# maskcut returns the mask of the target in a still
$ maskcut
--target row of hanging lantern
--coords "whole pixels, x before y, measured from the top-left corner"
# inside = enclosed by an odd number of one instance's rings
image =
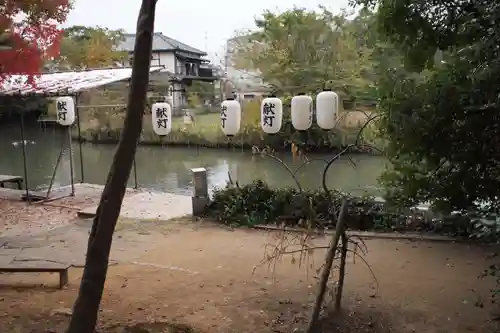
[[[170,103],[166,102],[161,102],[153,104],[152,111],[152,123],[155,133],[160,136],[164,136],[170,133],[172,128],[172,111]],[[75,110],[76,108],[74,99],[70,96],[64,96],[56,98],[57,122],[63,126],[71,126],[75,122],[76,118]]]
[[[336,125],[339,106],[339,99],[337,94],[332,91],[321,91],[316,98],[316,121],[319,127],[325,130],[333,129]],[[263,99],[261,105],[261,127],[264,132],[270,134],[275,134],[279,132],[281,128],[283,119],[283,104],[280,98],[272,96]],[[293,127],[299,131],[306,131],[312,126],[313,116],[313,98],[304,94],[300,94],[293,97],[291,101],[291,118]],[[233,98],[229,98],[222,102],[220,113],[221,128],[225,135],[229,137],[236,135],[240,129],[241,123],[242,111],[241,104]],[[170,103],[163,102],[153,104],[152,111],[152,123],[155,133],[160,136],[168,135],[172,129],[172,109]]]
[[[327,130],[333,129],[336,124],[339,105],[339,99],[337,94],[332,91],[321,91],[316,98],[316,122],[320,128]],[[282,126],[283,114],[283,104],[280,98],[272,96],[263,99],[261,105],[261,127],[264,132],[270,134],[275,134],[279,132]],[[293,127],[299,131],[306,131],[312,126],[313,116],[313,98],[304,94],[300,94],[293,97],[291,101],[291,118]],[[227,99],[221,103],[220,117],[222,130],[226,136],[233,136],[237,134],[240,128],[242,113],[241,105],[236,99]],[[172,129],[172,108],[169,102],[153,103],[152,110],[152,125],[155,133],[160,136],[168,135]],[[75,112],[75,103],[73,97],[69,96],[65,96],[56,98],[57,122],[63,126],[71,126],[74,122],[76,117]]]
[[[321,91],[316,98],[316,121],[319,127],[325,130],[331,130],[336,126],[339,106],[339,99],[337,94],[332,91]],[[261,105],[261,127],[264,132],[268,134],[275,134],[279,132],[282,126],[283,114],[283,103],[279,98],[272,96],[263,99]],[[302,94],[293,97],[291,101],[291,118],[293,127],[299,131],[306,131],[312,126],[313,118],[313,100],[309,95]],[[240,128],[242,111],[240,103],[233,99],[228,99],[222,102],[220,114],[222,130],[226,136],[233,136],[237,134]]]

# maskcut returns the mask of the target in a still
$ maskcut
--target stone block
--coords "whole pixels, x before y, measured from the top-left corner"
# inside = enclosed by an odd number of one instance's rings
[[[194,193],[193,192],[193,197],[199,197],[208,198],[208,191],[207,172],[205,168],[193,168],[192,170]]]
[[[209,198],[207,197],[192,197],[192,206],[193,216],[202,216],[205,211],[206,208],[209,203]]]

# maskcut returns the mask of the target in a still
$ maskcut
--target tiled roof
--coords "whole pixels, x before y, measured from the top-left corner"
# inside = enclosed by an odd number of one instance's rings
[[[181,51],[194,53],[202,56],[207,55],[207,53],[164,35],[160,32],[155,32],[153,36],[153,40],[152,51],[172,51],[177,50]],[[117,49],[121,51],[133,52],[135,42],[136,34],[124,34],[124,40],[118,45]]]

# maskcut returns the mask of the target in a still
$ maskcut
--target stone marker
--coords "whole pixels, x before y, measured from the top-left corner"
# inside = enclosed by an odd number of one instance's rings
[[[206,206],[209,202],[208,187],[207,176],[207,172],[205,168],[194,168],[190,171],[192,171],[194,192],[192,198],[192,204],[193,216],[201,216],[205,210]]]

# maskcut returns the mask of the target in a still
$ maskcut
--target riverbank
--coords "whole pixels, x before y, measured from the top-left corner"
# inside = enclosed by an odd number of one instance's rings
[[[181,140],[139,140],[138,145],[146,147],[166,147],[189,148],[199,148],[219,150],[227,150],[234,151],[235,149],[248,152],[253,151],[257,154],[260,152],[270,152],[291,153],[292,148],[290,144],[283,143],[283,145],[273,146],[260,143],[260,145],[248,143],[243,140],[237,141],[224,137],[219,141],[214,143],[208,142],[201,137],[192,141],[190,140],[185,141]],[[113,135],[103,134],[103,136],[96,135],[91,138],[81,137],[73,133],[72,136],[73,141],[84,144],[103,145],[118,145],[120,133],[114,133]],[[332,157],[343,150],[347,146],[333,147],[326,146],[312,147],[305,146],[303,152],[313,154],[328,154]],[[367,149],[359,150],[352,148],[349,153],[344,155],[358,155],[383,156],[379,149]],[[258,148],[259,152],[254,149]]]
[[[306,132],[299,132],[294,130],[289,119],[285,119],[282,129],[279,133],[272,135],[265,134],[260,127],[260,112],[259,105],[249,104],[244,111],[244,115],[240,132],[234,137],[229,139],[223,133],[220,127],[220,117],[218,112],[200,113],[192,111],[194,122],[186,123],[183,117],[173,117],[172,132],[163,138],[159,138],[153,131],[149,114],[144,114],[143,129],[139,143],[145,145],[199,146],[209,148],[232,148],[249,149],[255,146],[260,148],[269,147],[276,151],[290,150],[290,145],[292,141],[304,151],[313,152],[330,152],[338,150],[355,141],[362,122],[357,115],[339,122],[339,129],[328,131],[322,130],[315,125]],[[123,118],[123,113],[97,118],[86,113],[82,119],[80,131],[75,127],[73,131],[73,138],[84,142],[97,143],[117,143],[120,137]],[[346,117],[352,113],[346,113]],[[364,114],[359,111],[352,111]]]

